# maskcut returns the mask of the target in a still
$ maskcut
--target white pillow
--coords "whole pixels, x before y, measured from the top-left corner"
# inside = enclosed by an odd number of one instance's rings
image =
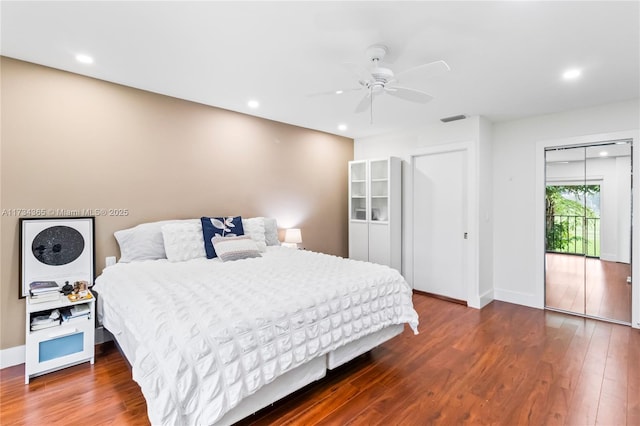
[[[278,233],[277,222],[275,218],[264,218],[265,239],[267,246],[277,246],[281,244],[278,238]]]
[[[247,234],[242,236],[232,237],[221,237],[217,236],[212,239],[212,243],[218,258],[219,258],[224,262],[257,257],[261,257],[257,244]]]
[[[186,220],[168,220],[141,224],[132,228],[116,231],[114,234],[119,246],[121,255],[119,262],[126,263],[134,261],[164,259],[166,256],[161,227],[169,223],[192,222],[198,222],[198,219],[190,219]]]
[[[198,258],[206,258],[202,228],[201,223],[171,223],[161,226],[162,233],[167,260],[175,262],[185,261]]]
[[[242,223],[244,232],[244,235],[248,235],[252,240],[256,242],[258,249],[262,252],[266,251],[266,247],[264,218],[260,217],[244,219],[242,219]]]

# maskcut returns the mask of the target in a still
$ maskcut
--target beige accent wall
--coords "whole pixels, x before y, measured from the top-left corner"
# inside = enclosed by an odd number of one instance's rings
[[[64,210],[128,209],[127,216],[100,216],[96,218],[96,273],[103,269],[105,256],[120,255],[112,232],[144,222],[175,218],[194,218],[206,215],[274,216],[282,227],[301,227],[303,235],[303,246],[308,249],[343,256],[348,255],[347,192],[347,162],[353,158],[353,140],[346,138],[193,103],[7,58],[1,58],[0,207],[4,213],[1,219],[0,350],[24,344],[24,301],[18,298],[19,274],[18,218],[11,209],[45,209],[54,213],[49,216],[65,216]]]

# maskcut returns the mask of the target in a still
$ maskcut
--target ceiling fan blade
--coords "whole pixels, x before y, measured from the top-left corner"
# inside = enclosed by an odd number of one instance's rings
[[[314,97],[332,95],[339,95],[344,93],[357,91],[361,91],[364,87],[360,87],[358,88],[338,89],[336,90],[320,92],[308,94],[305,96],[310,97]]]
[[[371,94],[369,90],[367,93],[361,100],[356,107],[354,112],[358,113],[366,111],[370,106],[371,100],[370,101]]]
[[[384,91],[390,95],[409,101],[421,103],[425,103],[431,101],[433,98],[433,96],[418,90],[402,87],[395,86],[393,87],[386,87]]]
[[[395,79],[399,81],[402,77],[406,78],[412,75],[435,75],[450,71],[451,69],[449,65],[443,60],[433,62],[429,63],[420,65],[404,70],[400,72],[395,75]]]

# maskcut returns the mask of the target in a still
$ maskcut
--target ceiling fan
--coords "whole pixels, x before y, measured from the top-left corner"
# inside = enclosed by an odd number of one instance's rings
[[[375,97],[385,93],[410,102],[425,103],[433,99],[431,95],[416,89],[398,85],[401,77],[420,72],[439,72],[450,71],[449,65],[443,60],[436,61],[412,67],[396,74],[391,69],[380,66],[380,64],[389,50],[385,45],[372,45],[367,50],[367,55],[371,64],[369,69],[363,68],[356,64],[345,64],[358,77],[359,88],[337,90],[329,93],[341,94],[348,91],[356,91],[367,90],[355,109],[356,114],[371,109],[371,123],[373,120],[373,101]]]

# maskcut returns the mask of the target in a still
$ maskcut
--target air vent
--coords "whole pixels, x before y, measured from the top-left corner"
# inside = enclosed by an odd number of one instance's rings
[[[464,119],[468,118],[464,115],[457,115],[453,116],[442,118],[440,120],[445,123],[453,121],[455,121]]]

